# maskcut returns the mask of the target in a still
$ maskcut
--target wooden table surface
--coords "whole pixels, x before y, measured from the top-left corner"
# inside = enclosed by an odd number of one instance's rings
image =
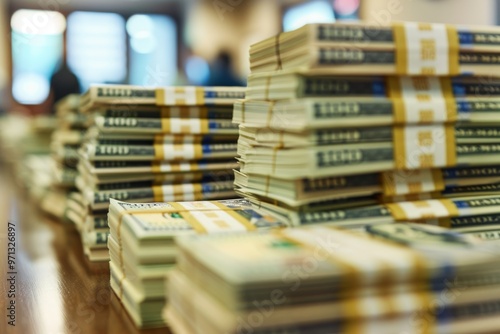
[[[2,275],[0,295],[0,333],[32,334],[52,334],[115,333],[125,334],[142,333],[155,334],[160,333],[169,334],[168,328],[137,330],[116,296],[109,287],[109,262],[93,263],[89,262],[84,255],[78,232],[72,226],[43,215],[36,209],[36,205],[27,201],[27,195],[15,187],[10,174],[4,166],[0,164],[0,264]],[[8,262],[8,221],[15,224],[16,251],[15,256],[15,297],[9,296],[10,284],[7,280],[11,277]],[[7,309],[13,299],[15,303],[15,327],[8,324]]]

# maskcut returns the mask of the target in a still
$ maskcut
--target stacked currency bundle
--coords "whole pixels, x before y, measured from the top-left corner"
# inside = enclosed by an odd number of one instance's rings
[[[105,260],[109,258],[106,244],[109,228],[105,224],[110,198],[139,202],[222,199],[234,197],[232,168],[238,167],[235,160],[238,130],[231,120],[234,100],[244,97],[244,89],[236,87],[176,87],[150,88],[121,85],[94,85],[81,98],[80,112],[89,119],[83,142],[78,152],[79,156],[78,173],[76,185],[82,196],[83,204],[88,210],[87,216],[81,221],[80,228],[86,251],[93,260]]]
[[[82,144],[85,131],[87,124],[87,119],[86,115],[79,113],[80,99],[80,95],[76,94],[72,94],[65,97],[56,103],[55,108],[57,123],[57,127],[52,134],[50,148],[53,161],[51,165],[54,180],[51,186],[49,195],[45,203],[46,210],[51,210],[60,220],[72,223],[77,225],[85,216],[85,211],[80,204],[74,202],[81,197],[80,196],[76,187],[77,167],[79,159],[77,151]]]
[[[295,31],[284,33],[251,46],[250,57],[252,72],[249,77],[246,99],[235,103],[233,121],[241,126],[238,147],[240,168],[235,177],[237,192],[256,204],[281,216],[295,216],[297,212],[314,214],[317,221],[329,222],[333,211],[344,208],[398,202],[417,202],[430,199],[463,198],[474,196],[494,196],[498,194],[500,157],[500,79],[485,76],[497,69],[500,63],[500,43],[493,37],[500,36],[499,27],[471,28],[431,24],[404,23],[378,28],[361,25],[319,24],[307,25]],[[456,211],[432,211],[425,214],[427,218],[453,218]],[[391,212],[399,220],[411,220],[411,216],[401,217]]]
[[[500,300],[500,249],[496,243],[490,243],[468,236],[463,236],[438,227],[419,224],[405,223],[369,226],[366,234],[323,226],[307,227],[250,233],[183,237],[177,239],[178,254],[176,267],[169,275],[168,293],[169,301],[165,314],[172,332],[189,334],[248,333],[258,334],[271,333],[416,333],[495,333],[500,326],[499,308]]]
[[[109,214],[110,235],[108,241],[110,255],[111,287],[119,298],[134,322],[139,327],[164,326],[162,311],[168,298],[165,294],[165,279],[175,265],[177,252],[174,242],[174,237],[193,234],[220,233],[276,228],[285,226],[271,217],[262,216],[251,208],[250,203],[243,199],[212,201],[156,203],[128,203],[111,199]]]
[[[57,163],[55,173],[59,186],[71,189],[75,189],[77,172],[76,168],[79,160],[77,151],[83,140],[84,132],[87,122],[85,114],[79,113],[80,95],[76,95],[72,94],[67,96],[59,101],[55,106],[56,115],[58,120],[58,125],[52,136],[51,149],[54,159]]]

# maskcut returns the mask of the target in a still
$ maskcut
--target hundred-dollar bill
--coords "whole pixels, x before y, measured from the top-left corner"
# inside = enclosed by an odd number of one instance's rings
[[[87,92],[82,95],[80,103],[80,110],[85,112],[107,108],[115,108],[119,109],[126,108],[134,109],[136,105],[139,110],[143,105],[173,106],[189,106],[232,105],[236,99],[240,99],[245,98],[245,87],[199,87],[189,86],[153,87],[147,87],[128,85],[116,85],[92,84]]]
[[[89,205],[91,210],[97,210],[106,209],[109,205],[110,198],[120,200],[140,202],[163,201],[195,201],[230,198],[235,196],[233,185],[233,181],[210,181],[206,182],[173,184],[169,183],[141,188],[136,188],[100,191],[95,191],[92,189],[80,189]]]
[[[237,147],[237,143],[231,143],[192,144],[164,144],[144,145],[107,145],[83,144],[79,151],[80,156],[84,159],[91,161],[189,161],[201,159],[213,159],[230,158],[236,156]]]
[[[101,132],[97,127],[94,126],[89,128],[85,134],[84,139],[85,142],[108,144],[131,145],[147,145],[151,143],[200,143],[223,142],[237,142],[238,134],[229,135],[211,134],[165,134],[143,133]]]
[[[232,106],[170,106],[166,107],[154,106],[127,105],[116,107],[103,107],[94,109],[93,112],[104,117],[121,118],[151,118],[155,119],[170,118],[189,118],[212,119],[231,119],[232,115]]]
[[[238,144],[244,147],[260,146],[271,147],[286,147],[284,148],[319,146],[324,145],[377,142],[392,142],[394,138],[394,127],[387,126],[377,127],[367,127],[335,128],[337,129],[328,128],[311,130],[298,133],[281,130],[274,130],[266,128],[252,128],[240,126],[240,135]],[[500,125],[465,125],[457,124],[454,130],[454,134],[456,143],[464,144],[483,143],[500,143]],[[407,126],[408,129],[414,126]]]
[[[95,124],[100,132],[122,133],[126,135],[128,133],[153,134],[175,134],[179,135],[200,134],[215,134],[234,135],[238,133],[238,126],[233,123],[230,119],[213,119],[215,120],[205,119],[175,118],[156,119],[121,117],[96,117]]]
[[[371,25],[308,24],[297,30],[280,34],[250,46],[250,66],[252,73],[293,68],[298,68],[316,73],[393,75],[398,74],[456,75],[461,74],[488,75],[500,65],[500,43],[498,42],[500,34],[498,27],[471,27],[436,24],[409,23],[396,23],[390,26],[377,27],[375,32]]]
[[[300,132],[309,129],[328,128],[363,127],[373,127],[397,124],[413,124],[422,123],[421,118],[410,119],[405,115],[406,109],[401,99],[397,100],[380,97],[374,98],[363,97],[355,98],[351,97],[337,98],[319,97],[315,98],[309,98],[275,101],[239,100],[234,105],[233,121],[248,127],[263,127],[275,130],[282,130]],[[440,118],[439,122],[457,122],[461,125],[481,123],[496,123],[500,121],[500,98],[490,97],[459,97],[451,101],[445,120]],[[435,105],[427,104],[416,110],[434,109]],[[440,100],[440,108],[447,107]],[[431,119],[426,122],[436,122],[439,120]],[[411,103],[408,99],[406,103]]]
[[[80,189],[85,188],[93,189],[97,191],[150,186],[158,184],[170,183],[174,184],[181,183],[214,180],[231,180],[233,176],[229,172],[222,174],[213,171],[203,172],[196,172],[171,173],[157,174],[148,173],[138,174],[112,175],[97,176],[97,175],[79,174],[76,178],[75,183]]]
[[[136,136],[126,137],[122,135],[120,136],[113,136],[116,138],[90,140],[85,143],[90,143],[96,145],[111,145],[134,146],[144,146],[148,145],[151,146],[159,144],[202,144],[204,145],[216,143],[236,143],[239,136],[216,136],[208,135],[204,136],[194,135],[193,136],[187,135],[186,136],[170,135]]]
[[[75,168],[78,164],[80,158],[78,152],[78,151],[76,146],[63,146],[65,147],[60,147],[55,150],[53,148],[53,154],[55,161],[56,161],[61,165],[68,167]]]
[[[92,84],[86,92],[81,96],[80,103],[80,111],[88,111],[93,108],[104,106],[123,105],[155,105],[156,97],[155,88],[150,88],[141,86],[112,84]]]
[[[441,225],[445,227],[452,227],[451,219],[459,220],[461,218],[495,214],[500,209],[500,196],[496,195],[484,196],[468,196],[462,197],[433,199],[369,205],[343,208],[339,209],[326,207],[319,210],[310,210],[306,211],[284,205],[262,197],[257,198],[251,195],[246,197],[255,207],[286,222],[292,226],[316,224],[327,224],[352,229],[357,229],[366,225],[374,225],[384,223],[393,223],[399,221],[411,221]]]
[[[380,77],[319,75],[315,76],[295,71],[281,71],[274,73],[263,73],[251,74],[248,78],[248,86],[246,98],[250,100],[280,100],[302,98],[313,98],[324,97],[335,98],[344,97],[349,98],[360,97],[405,97],[411,93],[414,97],[413,102],[419,92],[449,98],[498,98],[500,94],[500,80],[494,77],[455,77],[451,78],[419,77],[415,78],[407,77]]]
[[[243,192],[274,199],[291,206],[298,206],[308,203],[346,197],[366,196],[379,193],[388,196],[395,196],[434,192],[440,192],[441,196],[452,197],[474,195],[488,195],[498,193],[500,189],[500,171],[494,172],[497,167],[458,167],[454,169],[437,169],[431,170],[427,169],[408,171],[392,171],[381,173],[372,173],[356,175],[292,180],[284,179],[278,176],[269,176],[254,174],[245,174],[235,170],[235,185]]]
[[[498,227],[495,227],[479,231],[470,231],[472,232],[465,231],[460,232],[464,234],[469,234],[473,236],[484,240],[497,242],[500,241],[500,225],[496,226]]]
[[[238,154],[242,155],[240,159],[240,170],[244,173],[277,176],[287,179],[308,178],[349,175],[393,170],[397,167],[395,159],[406,159],[395,155],[394,144],[390,143],[366,143],[362,144],[333,145],[302,148],[280,149],[261,147],[239,150]],[[458,166],[493,165],[498,165],[500,161],[498,154],[500,150],[500,144],[455,144],[456,163]],[[418,160],[408,162],[411,169],[417,169],[433,167],[424,165]],[[421,154],[419,150],[415,152]]]
[[[107,250],[107,245],[109,233],[109,231],[105,231],[102,230],[98,231],[85,231],[84,235],[82,236],[84,241],[84,243],[87,247],[92,248],[106,248]]]
[[[153,174],[178,173],[202,171],[209,171],[229,173],[233,169],[238,168],[238,164],[234,159],[224,160],[202,160],[193,161],[173,162],[157,161],[159,162],[142,161],[92,161],[81,160],[77,167],[79,172],[100,177],[102,175],[114,175],[118,177],[118,175],[137,174]]]
[[[58,186],[67,187],[74,187],[76,183],[77,178],[79,174],[77,170],[76,169],[63,166],[58,165],[60,166],[55,167],[53,171],[54,179],[55,177],[55,182]]]

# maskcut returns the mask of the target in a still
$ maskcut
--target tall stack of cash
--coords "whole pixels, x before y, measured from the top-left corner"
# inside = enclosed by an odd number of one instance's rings
[[[358,220],[366,219],[361,210],[338,211],[350,207],[360,207],[373,213],[382,208],[396,220],[413,220],[412,210],[403,210],[404,215],[384,203],[408,202],[415,206],[432,204],[422,216],[442,223],[439,218],[461,218],[451,204],[447,210],[442,203],[454,198],[465,200],[473,196],[481,196],[494,201],[500,190],[500,79],[490,75],[500,68],[500,27],[458,27],[439,24],[402,23],[386,27],[377,27],[355,24],[311,24],[252,45],[250,49],[251,73],[249,77],[246,99],[235,103],[233,120],[241,126],[238,147],[240,168],[235,177],[236,191],[255,204],[280,216],[296,216],[297,212],[311,215],[300,223]],[[481,223],[469,222],[471,232],[475,226],[483,230],[486,220]],[[476,215],[491,214],[486,208]]]
[[[138,202],[222,199],[235,197],[233,186],[234,175],[230,170],[237,167],[235,159],[238,133],[238,127],[232,123],[232,106],[235,101],[244,97],[244,88],[234,87],[174,87],[152,88],[122,85],[94,85],[81,97],[80,112],[88,117],[88,127],[79,151],[78,174],[76,184],[88,213],[80,227],[86,252],[93,260],[106,260],[110,257],[105,243],[109,232],[106,219],[110,198]]]
[[[79,113],[80,95],[72,95],[67,96],[59,101],[55,106],[56,114],[58,121],[58,126],[52,136],[51,148],[54,159],[57,163],[57,167],[55,173],[59,186],[71,189],[75,188],[77,172],[76,168],[79,160],[77,151],[83,141],[84,132],[86,128],[87,121],[85,115]]]
[[[168,298],[165,294],[165,281],[175,264],[177,251],[174,241],[175,237],[185,235],[215,233],[240,232],[283,227],[285,226],[270,216],[264,216],[253,210],[250,203],[243,199],[210,201],[154,203],[129,203],[111,199],[108,218],[110,230],[108,241],[110,255],[111,287],[119,298],[135,324],[139,327],[164,326],[162,311]]]
[[[172,332],[189,334],[286,333],[308,334],[313,333],[415,333],[445,333],[456,334],[497,332],[500,327],[500,244],[486,242],[473,237],[461,235],[439,227],[408,223],[368,226],[365,234],[325,226],[305,227],[241,234],[198,235],[177,238],[178,255],[176,268],[169,274],[168,294],[169,300],[165,315]]]
[[[65,97],[56,103],[55,108],[57,120],[57,127],[52,135],[50,147],[53,159],[53,169],[54,181],[51,187],[49,195],[42,205],[47,210],[60,213],[56,215],[60,220],[77,224],[85,218],[85,210],[81,203],[81,197],[76,189],[77,167],[79,159],[77,151],[82,144],[87,123],[87,119],[86,115],[79,113],[80,99],[80,95],[76,94],[72,94]]]

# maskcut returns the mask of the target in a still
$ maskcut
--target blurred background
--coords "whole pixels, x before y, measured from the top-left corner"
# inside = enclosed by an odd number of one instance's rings
[[[248,45],[280,32],[291,30],[310,22],[354,21],[362,19],[374,25],[386,24],[394,20],[404,20],[472,24],[496,24],[500,18],[498,0],[320,0],[306,1],[284,0],[48,0],[0,0],[0,113],[14,112],[29,115],[52,113],[52,104],[65,94],[85,91],[90,83],[118,83],[153,86],[162,85],[245,85],[245,78],[248,73]]]

